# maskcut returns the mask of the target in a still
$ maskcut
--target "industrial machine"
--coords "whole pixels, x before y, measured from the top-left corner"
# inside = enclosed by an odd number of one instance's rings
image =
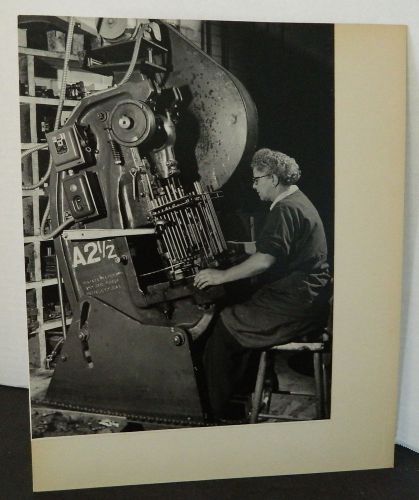
[[[248,160],[256,145],[257,116],[255,107],[246,90],[238,80],[168,24],[146,20],[126,21],[102,19],[98,29],[103,44],[87,52],[85,61],[88,68],[114,76],[114,87],[84,97],[64,126],[46,134],[53,165],[50,180],[50,193],[52,232],[60,270],[74,317],[59,356],[47,395],[50,404],[70,409],[124,415],[132,419],[179,425],[203,425],[206,419],[205,390],[202,385],[196,342],[212,319],[215,304],[224,292],[219,286],[200,292],[193,285],[193,277],[201,268],[230,266],[230,257],[214,206],[222,188],[240,162]]]

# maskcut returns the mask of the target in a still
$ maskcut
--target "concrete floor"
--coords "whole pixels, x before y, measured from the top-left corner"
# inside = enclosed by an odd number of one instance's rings
[[[90,414],[50,408],[38,403],[33,403],[31,413],[32,434],[34,438],[39,437],[101,433],[161,429],[162,426],[147,424],[129,424],[125,418],[106,415]],[[275,357],[274,368],[278,381],[278,386],[280,391],[292,393],[304,393],[312,396],[302,396],[294,394],[272,394],[270,412],[279,416],[287,416],[292,419],[311,420],[315,418],[315,389],[313,376],[301,373],[301,371],[310,371],[310,359],[305,359],[299,363],[303,369],[298,372],[290,366],[296,363],[290,363],[297,358],[289,354],[277,352]],[[44,399],[53,371],[42,369],[34,369],[31,371],[30,388],[32,402],[38,402]],[[279,417],[271,422],[277,422],[283,420]]]
[[[277,353],[276,355],[274,368],[277,375],[279,391],[294,393],[289,395],[283,394],[273,394],[271,404],[271,411],[276,414],[289,416],[293,418],[310,420],[314,419],[316,414],[315,403],[315,389],[314,376],[305,375],[293,369],[290,365],[289,360],[296,358],[286,353]],[[295,393],[300,393],[312,395],[312,397],[308,397],[296,395]],[[306,359],[307,364],[310,361]]]

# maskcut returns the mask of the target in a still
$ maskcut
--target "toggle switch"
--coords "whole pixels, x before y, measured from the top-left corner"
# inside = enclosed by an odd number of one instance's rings
[[[83,211],[85,207],[83,203],[83,199],[78,195],[76,195],[73,199],[72,201],[75,211],[79,213]]]

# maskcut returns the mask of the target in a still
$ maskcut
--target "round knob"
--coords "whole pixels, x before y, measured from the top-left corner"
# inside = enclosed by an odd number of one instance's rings
[[[181,334],[176,334],[173,338],[173,342],[175,346],[180,346],[184,344],[185,340],[183,335]]]

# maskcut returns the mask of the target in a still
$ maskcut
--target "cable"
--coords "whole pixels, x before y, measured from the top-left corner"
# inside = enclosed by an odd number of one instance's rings
[[[65,97],[68,69],[71,52],[75,23],[75,18],[71,17],[69,22],[63,68],[63,72],[57,110],[54,125],[54,131],[58,129],[58,128],[65,99]],[[47,170],[43,177],[36,183],[32,185],[22,187],[23,190],[33,190],[43,185],[48,179],[50,175],[52,167],[52,157],[50,156]],[[32,149],[27,151],[21,155],[21,159],[22,159],[40,150],[48,147],[46,144],[37,146]]]
[[[134,71],[138,56],[143,35],[146,30],[147,25],[142,25],[137,31],[136,40],[131,58],[130,64],[124,76],[121,81],[113,86],[113,89],[119,88],[122,85],[128,81]],[[105,93],[109,92],[110,88],[106,88],[95,92],[95,96]]]
[[[64,102],[68,69],[68,63],[70,56],[75,22],[74,18],[70,18],[65,55],[63,70],[63,75],[58,106],[54,126],[54,130],[57,130]],[[133,52],[129,66],[126,73],[120,82],[115,87],[119,87],[128,81],[134,71],[140,48],[143,35],[146,28],[143,26],[139,28],[137,34]],[[49,178],[52,166],[52,160],[50,157],[48,168],[46,174],[35,184],[22,187],[23,190],[33,190],[43,185]],[[40,150],[49,148],[47,144],[43,145],[39,145],[22,153],[21,158],[22,159]]]
[[[71,53],[71,49],[75,24],[75,18],[71,17],[69,23],[64,61],[62,78],[59,101],[54,126],[54,131],[58,129],[65,98],[66,85],[68,69],[68,65]],[[134,70],[137,61],[142,39],[146,27],[145,25],[140,27],[137,33],[134,47],[129,67],[123,78],[115,87],[119,87],[128,81]],[[61,233],[64,228],[75,221],[72,217],[66,220],[53,231],[49,234],[45,234],[45,227],[50,211],[50,202],[49,200],[43,216],[40,231],[42,240],[54,238]],[[52,167],[52,158],[50,154],[50,157],[47,171],[43,177],[35,184],[28,186],[23,186],[23,190],[32,190],[37,188],[44,184],[50,175]],[[48,145],[39,145],[25,152],[21,156],[21,160],[35,152],[48,147]]]
[[[21,158],[22,160],[26,157],[32,154],[37,151],[48,148],[48,145],[46,144],[42,144],[28,150],[27,150],[21,154]],[[23,189],[27,189],[29,187],[27,186],[23,186]]]
[[[117,85],[117,87],[121,86],[128,81],[132,74],[135,68],[135,64],[136,64],[140,48],[143,35],[147,25],[142,25],[139,29],[136,37],[136,41],[134,47],[133,52],[129,66],[126,73],[122,79]]]
[[[58,106],[54,126],[54,130],[57,130],[59,125],[62,111],[65,99],[65,95],[69,62],[70,58],[75,24],[75,18],[71,17],[69,22],[63,68],[63,72]],[[50,199],[48,203],[42,218],[40,230],[41,237],[44,241],[49,238],[54,238],[63,231],[62,230],[70,224],[74,222],[74,218],[70,218],[66,220],[53,231],[49,234],[45,234],[45,227],[50,211]],[[52,167],[52,156],[50,155],[49,163],[47,171],[40,181],[34,187],[38,187],[44,183],[49,178]],[[34,188],[33,186],[26,188]]]
[[[59,125],[62,110],[64,103],[65,98],[66,88],[68,69],[71,52],[74,31],[75,25],[75,18],[71,16],[69,23],[64,60],[63,71],[60,93],[60,97],[54,126],[54,130],[57,130]]]
[[[68,218],[53,231],[47,234],[45,232],[45,228],[48,217],[50,210],[50,202],[48,199],[48,203],[43,216],[41,223],[40,231],[40,235],[42,240],[46,240],[50,238],[54,238],[60,234],[67,226],[75,222],[75,219],[72,217]]]
[[[66,220],[52,232],[48,234],[42,234],[41,237],[43,241],[47,240],[51,238],[55,238],[57,236],[69,225],[75,222],[75,219],[72,217]]]

